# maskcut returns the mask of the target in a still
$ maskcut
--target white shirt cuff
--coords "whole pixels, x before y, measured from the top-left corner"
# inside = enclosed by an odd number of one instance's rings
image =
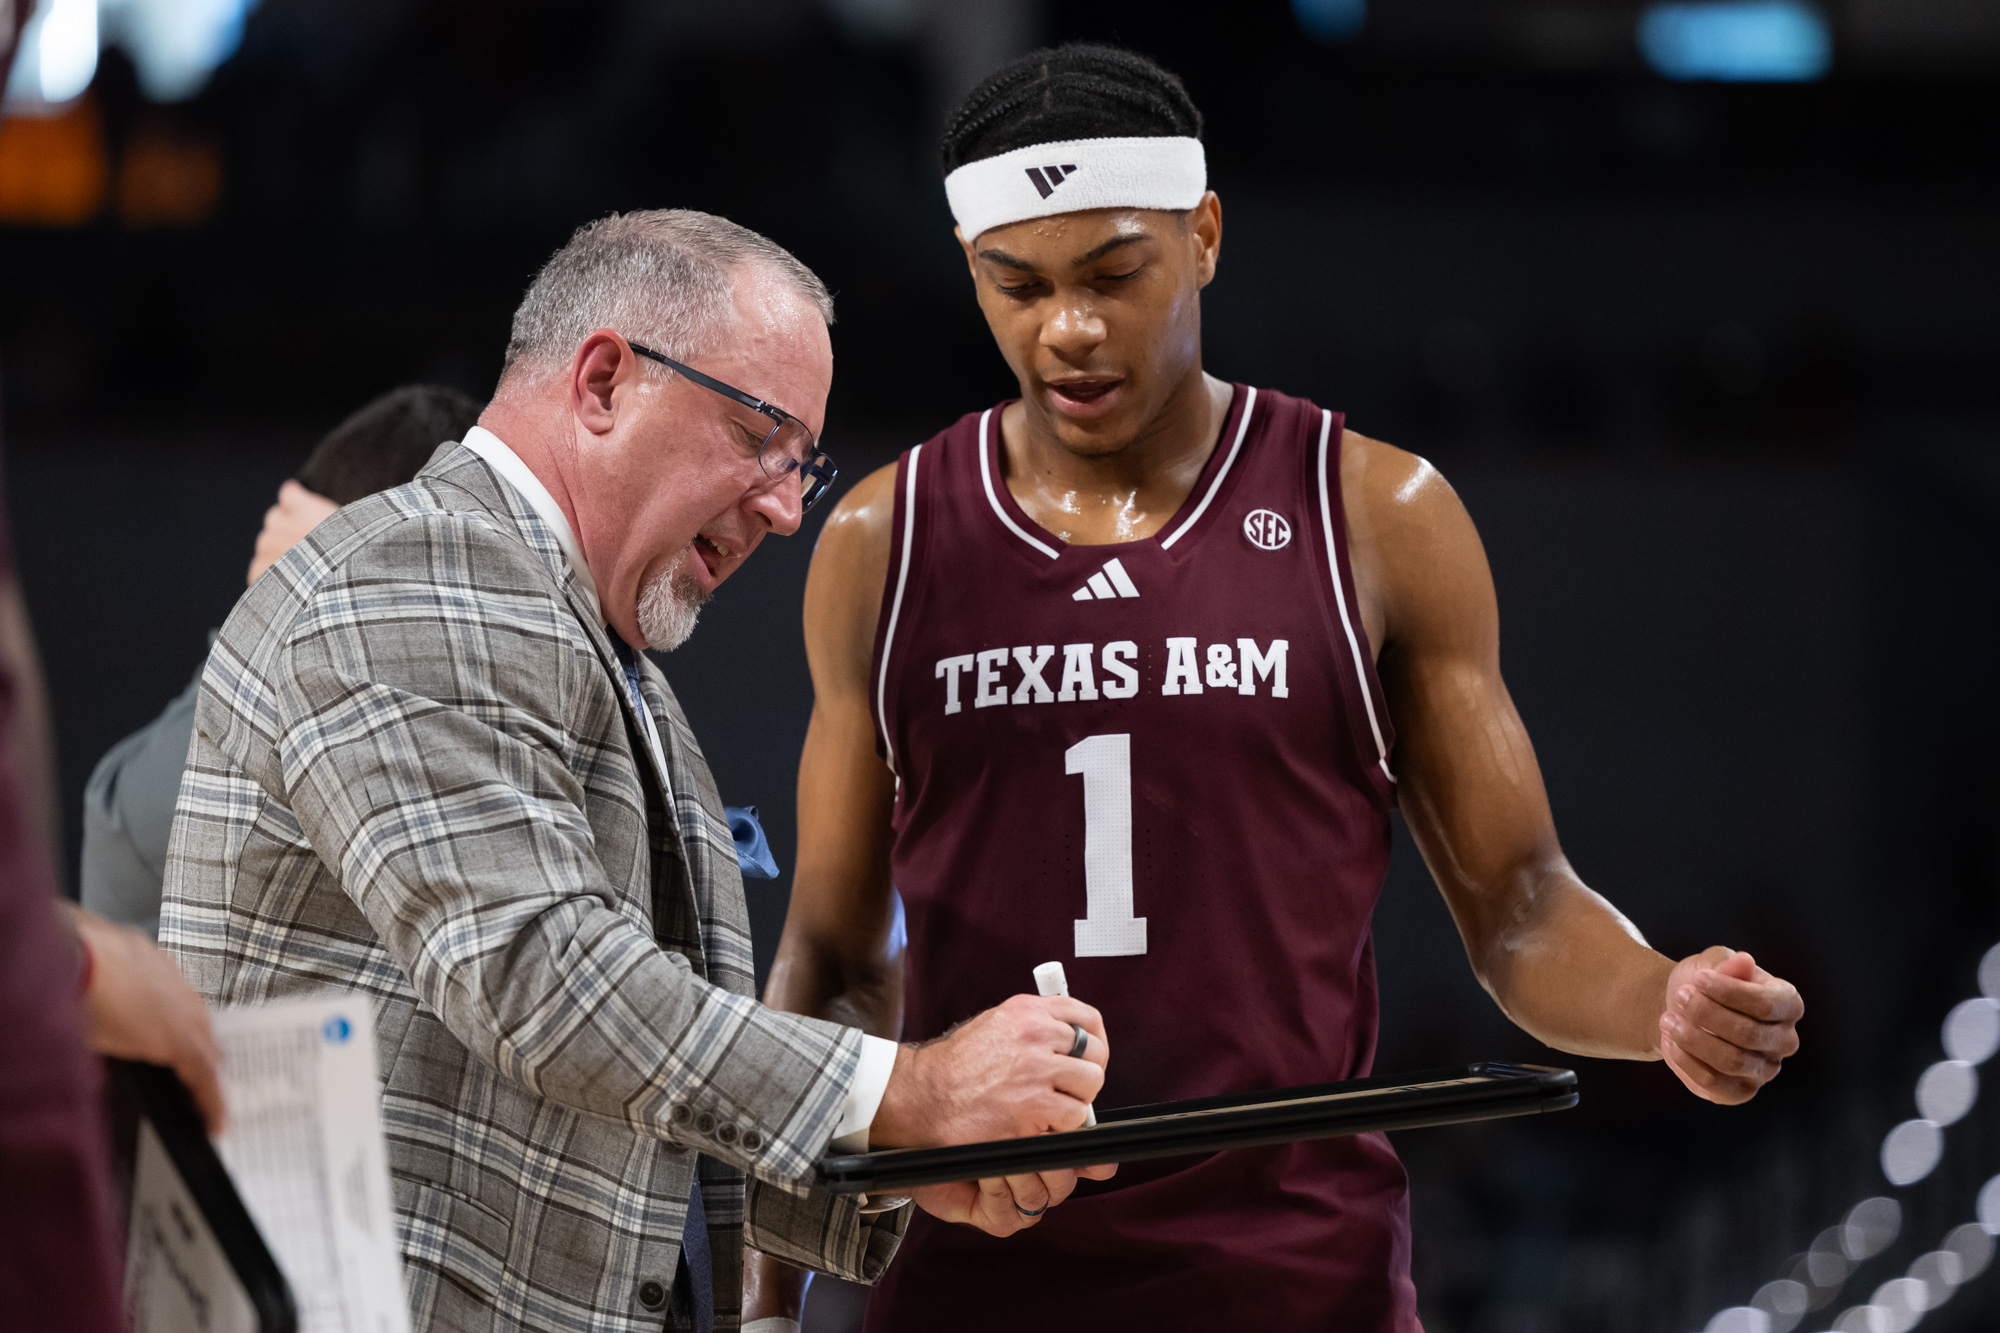
[[[854,1079],[829,1146],[830,1152],[861,1153],[869,1150],[869,1132],[893,1071],[897,1050],[897,1043],[863,1033],[861,1052]]]

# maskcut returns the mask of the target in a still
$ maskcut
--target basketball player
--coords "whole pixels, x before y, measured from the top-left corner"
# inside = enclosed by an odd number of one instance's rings
[[[1113,1048],[1102,1104],[1140,1104],[1368,1075],[1377,1028],[1370,920],[1388,865],[1391,805],[1399,804],[1460,929],[1473,970],[1510,1018],[1548,1045],[1583,1056],[1663,1059],[1698,1097],[1743,1102],[1797,1049],[1798,993],[1726,947],[1668,960],[1572,871],[1560,848],[1531,745],[1499,674],[1494,590],[1475,528],[1449,486],[1423,459],[1347,430],[1339,412],[1202,371],[1199,296],[1219,262],[1223,211],[1206,184],[1199,115],[1175,77],[1123,50],[1084,46],[1036,53],[992,75],[953,118],[943,148],[948,192],[981,308],[1020,386],[1020,398],[971,414],[854,488],[825,525],[807,587],[805,622],[816,699],[800,777],[801,847],[792,907],[766,1000],[921,1041],[1012,994],[1041,960],[1064,960],[1073,993],[1101,1008]],[[1364,1136],[1129,1165],[1039,1218],[1031,1181],[1012,1201],[1033,1226],[1006,1240],[919,1217],[870,1303],[869,1330],[1151,1329],[1416,1330],[1405,1178],[1385,1136]],[[795,1317],[798,1278],[760,1259],[749,1314]]]

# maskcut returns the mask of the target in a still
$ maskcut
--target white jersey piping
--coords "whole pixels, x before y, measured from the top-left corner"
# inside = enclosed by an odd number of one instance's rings
[[[1160,542],[1162,549],[1169,548],[1198,521],[1218,491],[1234,462],[1244,441],[1254,408],[1257,392],[1254,387],[1248,387],[1240,423],[1229,451],[1208,490],[1190,516],[1170,535]]]
[[[877,689],[877,715],[889,768],[894,773],[898,773],[893,742],[890,737],[885,704],[886,684],[894,638],[911,563],[918,463],[922,445],[918,445],[911,450],[906,471],[905,516],[901,562],[884,640]]]
[[[1323,409],[1323,420],[1319,451],[1319,485],[1324,535],[1339,616],[1353,656],[1357,680],[1378,754],[1378,766],[1391,783],[1398,781],[1387,763],[1386,748],[1367,680],[1367,668],[1350,616],[1337,556],[1331,513],[1328,477],[1331,413]]]
[[[994,486],[988,452],[988,433],[990,420],[994,409],[988,409],[981,417],[979,433],[979,457],[981,474],[986,496],[993,510],[1005,526],[1024,542],[1052,559],[1059,559],[1061,554],[1030,534],[1015,522],[1000,503]]]

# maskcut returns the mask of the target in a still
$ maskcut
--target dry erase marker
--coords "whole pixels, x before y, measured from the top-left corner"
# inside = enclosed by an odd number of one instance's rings
[[[1033,974],[1039,994],[1044,997],[1069,996],[1064,967],[1059,961],[1051,961],[1035,967]],[[1097,1124],[1093,1107],[1086,1106],[1086,1127],[1093,1127]]]

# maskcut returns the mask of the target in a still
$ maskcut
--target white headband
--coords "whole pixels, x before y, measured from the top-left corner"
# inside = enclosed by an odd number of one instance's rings
[[[945,187],[953,215],[968,242],[993,227],[1038,217],[1101,208],[1189,209],[1199,202],[1207,186],[1203,144],[1193,137],[1113,137],[1055,142],[1022,148],[961,166],[946,176]]]

